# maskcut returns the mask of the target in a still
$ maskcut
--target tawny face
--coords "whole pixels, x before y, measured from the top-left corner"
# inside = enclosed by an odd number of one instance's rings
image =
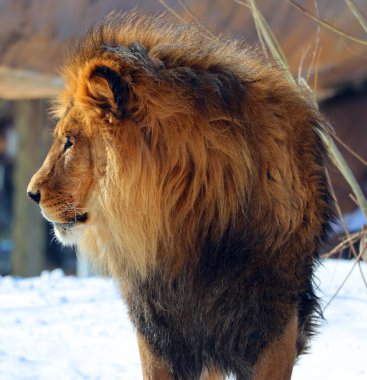
[[[72,107],[57,124],[54,134],[54,142],[41,168],[35,173],[28,186],[27,192],[30,198],[40,205],[43,216],[54,225],[56,236],[63,244],[76,244],[82,235],[85,228],[92,220],[94,216],[90,206],[97,183],[95,176],[95,165],[96,161],[93,146],[92,139],[85,134],[83,127],[83,121],[76,109]]]

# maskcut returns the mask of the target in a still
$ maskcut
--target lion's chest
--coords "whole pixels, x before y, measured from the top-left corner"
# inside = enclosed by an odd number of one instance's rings
[[[288,317],[284,312],[279,313],[278,308],[292,303],[287,292],[279,291],[287,285],[270,273],[260,273],[253,261],[252,254],[244,249],[210,253],[211,260],[199,263],[198,267],[169,280],[162,273],[151,275],[149,279],[131,287],[126,299],[133,324],[159,354],[163,356],[176,373],[181,373],[183,378],[195,378],[196,374],[200,374],[203,367],[221,358],[229,368],[233,365],[232,360],[237,357],[246,357],[249,368],[253,366],[260,352],[266,345],[268,340],[279,333],[279,326],[285,325]]]

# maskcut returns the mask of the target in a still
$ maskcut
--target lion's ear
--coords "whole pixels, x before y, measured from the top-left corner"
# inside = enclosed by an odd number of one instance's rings
[[[100,65],[94,67],[90,72],[87,82],[87,95],[90,102],[92,102],[93,106],[98,108],[102,111],[120,118],[126,117],[127,113],[127,106],[129,98],[129,85],[124,81],[119,73],[108,66]]]

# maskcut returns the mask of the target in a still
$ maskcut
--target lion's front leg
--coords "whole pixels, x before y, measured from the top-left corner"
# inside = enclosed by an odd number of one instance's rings
[[[255,367],[254,376],[254,380],[290,380],[296,356],[297,325],[297,315],[294,315],[288,324],[283,334],[272,342],[266,347],[257,364]]]
[[[162,359],[157,356],[152,350],[142,335],[138,333],[137,336],[138,343],[141,361],[143,377],[144,380],[174,380],[167,366]]]

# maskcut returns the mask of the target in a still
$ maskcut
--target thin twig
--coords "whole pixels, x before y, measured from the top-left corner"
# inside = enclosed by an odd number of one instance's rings
[[[329,172],[326,168],[326,175],[330,188],[331,193],[335,200],[335,201],[337,212],[342,223],[344,231],[345,231],[347,237],[347,241],[352,252],[355,258],[357,259],[358,255],[354,246],[354,242],[352,242],[352,238],[340,207],[339,204],[329,173]],[[361,267],[360,262],[358,262],[358,267],[363,281],[367,289],[367,282]],[[366,230],[362,229],[357,236],[360,238],[360,244],[362,244],[362,240],[365,235],[365,231]],[[340,254],[342,253],[342,249],[346,248],[345,247],[345,246],[340,249]],[[363,248],[361,249],[364,249],[364,245]],[[358,241],[358,239],[355,240]]]
[[[367,249],[367,227],[365,224],[362,228],[363,233],[364,231],[364,236],[362,236],[360,244],[360,249],[363,253],[362,255],[362,259],[364,259],[364,257],[367,252],[366,247]]]
[[[246,2],[239,0],[232,0],[236,3],[239,4],[248,8],[251,8],[249,4]]]
[[[367,201],[360,186],[352,172],[341,153],[337,147],[331,136],[321,132],[319,133],[327,148],[331,155],[332,160],[338,169],[344,177],[350,186],[357,200],[358,204],[362,211],[367,217]]]
[[[183,23],[186,24],[189,22],[184,18],[171,7],[164,1],[166,0],[159,0],[160,3],[170,12],[178,19]],[[199,21],[198,25],[194,24],[191,24],[191,26],[201,33],[204,36],[210,40],[213,40],[213,38],[209,35],[205,33],[203,33],[203,30],[197,26],[201,26],[202,27],[203,26]]]
[[[328,170],[326,170],[326,174],[332,195],[336,201],[336,208],[340,219],[347,236],[346,240],[355,258],[358,263],[358,267],[363,281],[367,289],[367,282],[363,272],[360,264],[360,260],[366,247],[363,241],[366,237],[366,233],[365,228],[356,235],[358,238],[354,241],[360,240],[360,253],[362,252],[361,256],[358,255],[354,246],[354,242],[352,241],[352,237],[350,233],[343,215],[341,210],[339,204],[336,194],[334,190]],[[340,287],[325,307],[324,311],[336,296],[338,291],[342,288]],[[340,253],[344,249],[345,245],[340,249]],[[342,284],[345,284],[347,277]]]
[[[305,8],[298,4],[293,1],[295,0],[288,0],[288,2],[312,19],[316,21],[325,27],[350,40],[363,45],[367,46],[367,40],[361,39],[353,36],[336,27],[328,22],[307,11]]]
[[[195,21],[200,28],[209,36],[214,40],[218,39],[218,37],[205,26],[198,18],[194,13],[186,4],[183,0],[177,0],[178,2],[185,11],[190,14],[190,15]]]
[[[363,280],[367,288],[367,282],[364,276],[364,274],[361,265],[361,260],[365,261],[366,260],[367,252],[366,248],[367,240],[366,242],[367,237],[366,230],[367,228],[365,224],[362,229],[362,230],[365,234],[364,235],[361,239],[360,244],[360,251],[362,251],[362,254],[361,259],[358,263],[358,266]]]
[[[348,145],[344,142],[336,135],[333,135],[334,139],[341,145],[350,153],[356,158],[363,164],[366,166],[367,166],[367,160],[366,160],[358,154]]]
[[[317,101],[317,91],[318,79],[319,65],[320,57],[322,50],[322,48],[319,48],[316,59],[315,67],[314,82],[313,97],[315,104]]]
[[[323,309],[323,311],[324,313],[327,308],[329,306],[339,293],[340,291],[343,287],[353,271],[356,266],[358,261],[360,257],[357,257],[357,258],[354,262],[352,267],[336,291],[326,304]]]
[[[265,42],[259,26],[254,17],[252,17],[253,19],[256,31],[261,47],[265,57],[268,59],[269,57],[268,48]],[[233,0],[234,2],[247,8],[251,10],[251,6],[246,2],[239,0]],[[252,16],[254,15],[251,12]]]
[[[325,170],[326,173],[326,177],[330,188],[330,191],[332,196],[335,200],[335,206],[340,220],[342,224],[344,230],[347,237],[347,240],[351,250],[353,253],[354,257],[358,256],[353,244],[351,241],[351,238],[350,233],[342,212],[332,183],[328,169]]]
[[[336,297],[345,284],[349,278],[351,274],[361,258],[365,253],[367,247],[365,245],[362,250],[361,248],[360,251],[354,262],[352,267],[343,281],[338,288],[334,294],[323,308],[323,313],[331,303]],[[366,239],[366,232],[364,235],[364,239]]]
[[[355,4],[352,0],[345,0],[346,3],[353,14],[364,30],[366,33],[367,31],[367,20]]]
[[[349,194],[349,196],[353,202],[354,202],[356,206],[358,206],[358,202],[354,195],[355,194]]]
[[[365,261],[367,264],[367,257],[363,257],[362,255],[360,262],[359,260],[358,265],[361,275],[362,278],[366,287],[367,287],[367,281],[364,275],[361,265],[361,260]],[[360,237],[360,244],[366,244],[366,239],[363,239],[363,229],[360,233],[359,231]],[[354,202],[358,207],[358,204],[353,194],[349,194],[350,197]],[[367,255],[363,255],[366,256],[367,256]],[[365,226],[364,227],[365,229]]]
[[[308,70],[306,76],[306,81],[309,82],[311,76],[312,70],[314,66],[316,58],[317,47],[316,49],[316,46],[312,54],[311,62],[310,62]]]
[[[304,51],[303,51],[298,67],[297,81],[299,85],[301,82],[302,74],[304,61],[311,47],[311,45],[310,43]]]
[[[159,0],[160,3],[170,12],[178,19],[182,22],[185,23],[187,23],[187,21],[172,8],[164,1],[166,0]]]
[[[290,83],[297,84],[290,70],[286,59],[279,44],[267,22],[264,18],[261,13],[257,8],[255,0],[248,0],[248,2],[254,22],[258,24],[257,30],[259,30],[261,35],[274,59],[275,59],[280,66],[282,66],[285,72]]]
[[[322,257],[323,258],[328,258],[341,251],[351,244],[353,244],[359,240],[361,239],[362,233],[363,232],[359,231],[357,232],[348,236],[350,236],[349,238],[345,238],[337,245],[331,250],[328,252],[323,254]]]
[[[316,29],[316,33],[315,46],[313,50],[311,62],[309,66],[309,67],[306,78],[307,82],[308,82],[311,75],[312,70],[315,63],[317,54],[320,47],[320,24],[317,24]],[[319,16],[319,12],[317,2],[316,0],[313,1],[316,16]]]

